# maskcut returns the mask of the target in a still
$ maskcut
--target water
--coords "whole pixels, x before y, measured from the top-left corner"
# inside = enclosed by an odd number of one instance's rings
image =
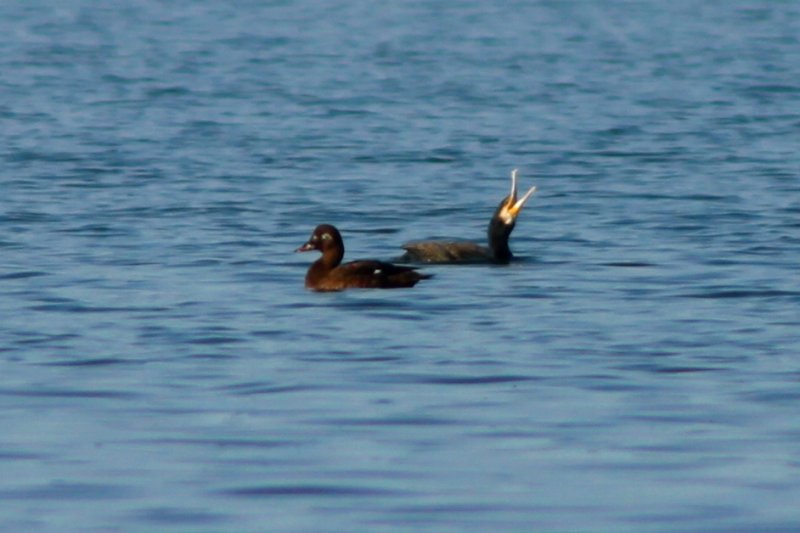
[[[365,1],[181,2],[98,3],[86,1],[18,0],[0,6],[0,182],[0,358],[0,528],[4,531],[533,531],[795,531],[800,529],[800,290],[797,273],[800,251],[800,6],[793,2],[401,2],[380,6]],[[508,267],[427,267],[436,277],[410,290],[314,294],[302,289],[309,254],[292,254],[319,222],[333,223],[343,231],[349,257],[395,258],[403,241],[439,236],[483,239],[489,216],[508,188],[510,169],[520,167],[520,188],[540,188],[518,220],[511,247],[521,260]]]

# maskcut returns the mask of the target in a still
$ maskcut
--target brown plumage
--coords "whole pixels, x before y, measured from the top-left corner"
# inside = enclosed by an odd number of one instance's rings
[[[333,225],[323,224],[316,227],[308,241],[296,250],[301,252],[317,250],[322,252],[322,256],[309,267],[305,280],[306,288],[318,291],[337,291],[350,288],[411,288],[420,280],[432,277],[431,275],[418,272],[415,268],[397,265],[375,260],[360,260],[341,264],[344,254],[344,244],[340,233]]]
[[[511,193],[502,200],[491,219],[488,228],[488,247],[471,242],[453,241],[416,241],[407,243],[402,246],[407,251],[400,260],[412,262],[433,263],[492,263],[505,264],[509,263],[513,256],[508,243],[509,237],[515,226],[515,222],[525,203],[537,189],[534,185],[522,198],[517,199],[517,169],[511,172],[512,184]]]

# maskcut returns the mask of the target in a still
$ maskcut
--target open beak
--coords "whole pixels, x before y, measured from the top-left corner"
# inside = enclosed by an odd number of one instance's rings
[[[536,191],[536,186],[531,187],[521,198],[517,199],[517,176],[518,170],[514,169],[511,174],[512,181],[511,192],[501,214],[503,217],[505,222],[509,224],[514,221],[519,214],[525,204],[528,200]]]

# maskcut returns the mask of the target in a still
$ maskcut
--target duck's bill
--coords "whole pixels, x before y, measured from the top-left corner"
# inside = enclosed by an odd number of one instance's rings
[[[316,248],[314,244],[310,242],[307,242],[295,250],[295,252],[305,252],[315,250]]]
[[[529,198],[537,191],[535,186],[528,190],[522,198],[518,199],[517,196],[518,193],[517,182],[518,169],[513,169],[511,173],[512,184],[511,187],[511,192],[508,198],[508,202],[506,206],[506,210],[511,217],[516,218]]]
[[[513,169],[511,173],[511,178],[512,182],[511,187],[511,191],[509,197],[511,200],[516,199],[517,195],[517,177],[518,169]]]
[[[522,209],[525,204],[528,200],[537,190],[535,185],[528,190],[522,198],[516,200],[516,197],[512,197],[510,200],[508,210],[512,216],[516,217]]]

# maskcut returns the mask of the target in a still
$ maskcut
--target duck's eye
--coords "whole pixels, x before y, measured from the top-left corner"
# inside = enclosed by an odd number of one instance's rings
[[[329,233],[325,233],[321,235],[322,240],[329,240],[331,239],[331,235]]]

